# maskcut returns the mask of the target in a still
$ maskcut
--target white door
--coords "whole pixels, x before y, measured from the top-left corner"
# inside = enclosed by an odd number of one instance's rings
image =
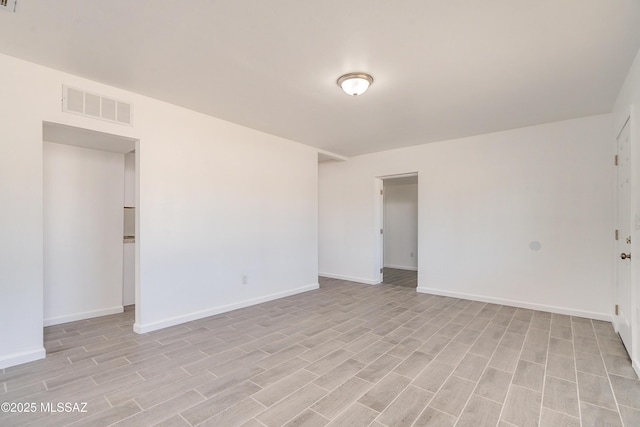
[[[619,333],[629,353],[631,353],[632,332],[631,327],[631,278],[630,271],[631,265],[630,254],[631,242],[631,210],[630,206],[631,192],[630,184],[631,164],[629,120],[627,121],[617,139],[617,218],[618,238],[616,247],[617,251],[617,267],[616,302],[618,306],[616,321]],[[639,253],[633,256],[640,256]]]

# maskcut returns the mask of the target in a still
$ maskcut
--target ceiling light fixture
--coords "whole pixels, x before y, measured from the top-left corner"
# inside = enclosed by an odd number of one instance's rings
[[[360,94],[364,93],[373,82],[373,77],[368,74],[360,72],[355,72],[346,74],[337,79],[337,83],[343,90],[347,94],[353,96],[362,95]]]

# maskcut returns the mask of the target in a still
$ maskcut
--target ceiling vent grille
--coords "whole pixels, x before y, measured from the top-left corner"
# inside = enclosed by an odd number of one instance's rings
[[[67,86],[63,86],[63,94],[62,105],[63,111],[126,125],[132,125],[132,105],[128,103]]]
[[[0,9],[3,10],[11,12],[16,12],[17,0],[0,0]]]

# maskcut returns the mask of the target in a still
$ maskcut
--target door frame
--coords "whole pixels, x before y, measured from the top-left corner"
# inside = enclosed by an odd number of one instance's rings
[[[396,174],[378,176],[374,178],[374,193],[375,219],[374,221],[375,227],[373,231],[374,235],[374,272],[373,277],[379,277],[378,284],[383,282],[384,254],[384,196],[383,192],[385,179],[400,178],[418,176],[420,174],[416,171]],[[420,251],[420,241],[418,237],[418,254]],[[420,205],[420,196],[418,191],[418,208]]]
[[[631,234],[632,238],[631,247],[632,255],[634,252],[637,256],[631,259],[630,285],[631,297],[631,319],[632,348],[629,349],[633,367],[637,375],[640,376],[640,280],[639,272],[640,260],[638,256],[640,256],[640,194],[637,193],[640,186],[640,138],[640,134],[638,126],[640,125],[640,109],[636,103],[629,106],[628,115],[629,129],[630,137],[631,165],[630,169],[631,183],[631,195],[630,199],[631,207]],[[618,131],[622,130],[624,126],[624,121],[623,125],[616,129]]]
[[[374,204],[375,208],[374,249],[374,258],[376,261],[374,264],[374,272],[373,276],[378,278],[377,284],[383,283],[384,278],[383,274],[384,262],[384,198],[383,190],[384,186],[382,177],[376,177],[374,180]]]

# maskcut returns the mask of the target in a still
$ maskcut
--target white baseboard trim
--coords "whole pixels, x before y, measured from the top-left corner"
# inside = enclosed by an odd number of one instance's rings
[[[633,359],[635,360],[632,360],[632,366],[634,370],[638,376],[639,378],[640,376],[640,364],[637,359]]]
[[[203,310],[169,318],[162,320],[145,324],[141,324],[135,323],[133,327],[134,332],[141,334],[188,322],[242,308],[273,300],[305,292],[317,289],[319,288],[319,283],[309,285],[286,291],[263,296],[242,301],[235,303]]]
[[[365,284],[376,285],[380,284],[380,281],[377,281],[366,279],[356,277],[339,275],[327,273],[319,273],[319,276],[322,277],[330,278],[361,283]]]
[[[116,306],[114,307],[90,311],[86,312],[76,313],[69,315],[53,317],[44,319],[44,327],[49,326],[81,320],[98,317],[115,314],[122,313],[124,310],[123,306]]]
[[[40,347],[33,350],[24,352],[15,353],[4,356],[0,358],[0,369],[6,368],[45,358],[46,354],[46,351],[44,347]]]
[[[386,265],[383,267],[388,268],[399,269],[403,270],[414,271],[418,271],[418,267],[407,266],[393,265]]]
[[[610,322],[614,322],[611,314],[586,311],[562,307],[527,302],[507,299],[490,297],[479,295],[462,293],[423,287],[418,287],[416,292],[458,298],[517,307],[560,314],[588,318]]]

